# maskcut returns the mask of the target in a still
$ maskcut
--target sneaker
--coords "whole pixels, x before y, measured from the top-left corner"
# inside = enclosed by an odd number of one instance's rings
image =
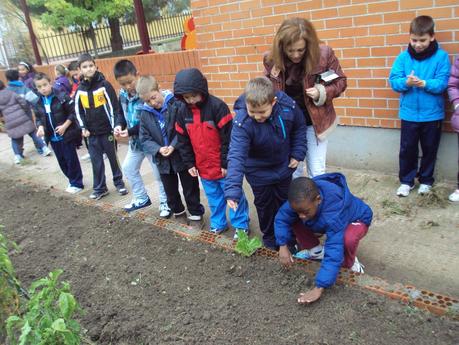
[[[399,188],[397,190],[396,195],[402,197],[407,197],[412,189],[414,188],[414,186],[410,186],[406,184],[401,184]]]
[[[364,274],[364,270],[363,269],[365,266],[359,262],[358,258],[356,256],[355,259],[353,266],[349,269],[352,271],[357,273]]]
[[[43,157],[50,156],[52,152],[47,146],[45,146],[42,148],[42,152],[40,153]]]
[[[300,259],[307,260],[305,259],[314,260],[322,260],[324,256],[324,247],[321,245],[319,245],[315,247],[310,249],[306,249],[299,251],[295,254],[293,256],[298,259]]]
[[[88,153],[84,155],[81,157],[81,160],[86,161],[90,160],[90,154]]]
[[[73,186],[68,186],[65,191],[68,193],[72,194],[76,194],[82,191],[84,189],[82,188],[81,188]]]
[[[127,195],[128,194],[128,190],[124,187],[117,187],[117,190],[119,194],[123,196],[123,195]]]
[[[432,187],[431,185],[424,184],[420,184],[418,191],[419,196],[420,195],[424,195],[429,193]]]
[[[104,190],[106,191],[98,192],[94,191],[89,197],[89,198],[94,200],[98,200],[105,196],[109,194],[108,190]]]
[[[183,211],[176,213],[174,213],[174,217],[177,218],[187,217],[186,216],[186,210],[183,210]]]
[[[216,228],[210,228],[210,230],[209,231],[214,234],[217,235],[221,234],[222,233],[228,229],[226,228],[222,229]]]
[[[146,200],[142,202],[136,201],[131,202],[131,203],[124,206],[124,210],[127,212],[131,212],[142,208],[150,206],[152,204],[150,198],[147,198]]]
[[[21,162],[25,159],[20,155],[15,155],[14,159],[14,163],[17,164],[21,164]]]
[[[238,231],[242,231],[246,233],[248,236],[249,232],[249,229],[237,228],[235,228],[235,232],[233,238],[233,240],[238,240]]]
[[[188,220],[195,221],[199,221],[203,218],[202,217],[201,215],[191,215],[191,214],[187,216]]]
[[[170,208],[169,208],[167,203],[160,203],[159,209],[160,213],[159,216],[162,218],[169,218],[171,216],[171,212]]]
[[[450,194],[448,199],[453,202],[458,202],[459,200],[459,189],[457,189],[451,194]]]

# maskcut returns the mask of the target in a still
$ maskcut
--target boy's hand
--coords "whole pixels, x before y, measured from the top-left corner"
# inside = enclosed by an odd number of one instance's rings
[[[90,132],[86,129],[83,129],[82,132],[83,137],[88,137],[90,136]]]
[[[412,70],[410,74],[410,75],[407,76],[406,84],[409,86],[417,86],[415,85],[419,82],[419,78],[418,77],[414,75],[414,70]]]
[[[223,177],[226,177],[227,175],[227,169],[221,168],[221,173]]]
[[[417,79],[415,82],[415,85],[413,85],[419,88],[424,88],[426,84],[425,80],[421,80]]]
[[[43,137],[44,135],[44,128],[43,126],[39,126],[37,130],[37,136],[39,137]]]
[[[282,266],[286,268],[290,268],[293,265],[294,261],[289,249],[288,249],[287,245],[282,245],[284,246],[280,246],[279,251],[279,260]]]
[[[166,146],[162,147],[159,150],[159,152],[162,156],[167,157],[167,152],[168,154],[169,148]]]
[[[313,87],[305,90],[307,96],[316,101],[318,100],[320,95],[318,89],[314,87]]]
[[[293,169],[298,167],[299,163],[296,159],[292,158],[290,158],[290,161],[288,166],[289,168],[293,168]]]
[[[236,211],[238,206],[238,202],[233,200],[228,199],[227,202],[228,207],[229,207],[235,211]]]
[[[198,177],[198,169],[197,171],[196,167],[191,167],[193,168],[188,169],[189,174],[194,177]]]
[[[115,129],[114,130],[113,132],[115,136],[119,136],[121,131],[122,131],[122,130],[121,126],[117,126],[113,128]]]
[[[63,125],[55,127],[55,131],[58,135],[63,136],[67,128],[67,126]]]
[[[300,293],[300,294],[297,300],[299,304],[308,304],[312,303],[316,301],[320,298],[322,294],[324,289],[316,287],[311,290],[305,293]]]
[[[121,130],[119,133],[119,136],[122,137],[127,137],[129,136],[128,131],[126,128],[125,130]]]

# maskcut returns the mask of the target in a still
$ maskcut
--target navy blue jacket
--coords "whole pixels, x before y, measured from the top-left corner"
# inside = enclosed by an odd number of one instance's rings
[[[306,153],[306,125],[302,111],[291,98],[279,90],[276,94],[277,101],[273,108],[271,117],[262,124],[248,116],[244,95],[240,96],[236,102],[234,108],[236,115],[233,121],[233,126],[228,157],[228,167],[225,185],[225,199],[239,201],[242,195],[242,185],[244,173],[250,185],[259,186],[274,184],[292,175],[295,169],[288,168],[290,157],[300,161],[304,160]]]
[[[329,173],[312,178],[318,187],[322,201],[319,205],[316,216],[312,219],[304,222],[304,225],[316,233],[326,234],[326,239],[324,247],[325,251],[325,255],[320,268],[316,276],[316,287],[328,287],[334,284],[337,277],[344,258],[344,236],[345,230],[350,223],[360,221],[367,225],[371,224],[373,213],[370,207],[360,199],[351,194],[348,188],[345,177],[339,173]],[[299,220],[298,214],[292,209],[287,200],[280,208],[275,218],[274,228],[277,244],[281,246],[290,243],[292,236],[292,225]]]

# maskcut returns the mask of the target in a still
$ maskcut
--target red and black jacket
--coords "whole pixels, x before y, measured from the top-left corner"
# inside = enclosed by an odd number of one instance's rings
[[[176,130],[178,134],[178,149],[187,168],[196,167],[201,177],[205,179],[214,180],[222,178],[221,168],[227,169],[227,157],[229,146],[233,117],[226,103],[214,96],[209,94],[208,89],[207,80],[199,70],[195,68],[181,70],[176,76],[174,86],[174,93],[176,98],[182,101],[177,114],[176,121]],[[184,102],[182,95],[186,93],[200,93],[203,97],[203,101],[195,105],[189,105]]]

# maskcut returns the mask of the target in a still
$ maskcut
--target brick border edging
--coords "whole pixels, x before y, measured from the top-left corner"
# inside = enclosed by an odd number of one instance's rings
[[[337,283],[360,287],[365,289],[401,302],[407,304],[412,304],[420,309],[428,311],[438,316],[445,316],[455,320],[459,320],[459,298],[455,298],[425,290],[421,290],[412,285],[405,285],[398,283],[391,283],[381,278],[353,272],[346,268],[342,268],[337,279]],[[168,219],[164,219],[148,214],[141,210],[129,214],[109,203],[101,201],[93,201],[77,194],[74,199],[75,202],[81,204],[89,206],[95,206],[116,215],[137,219],[162,229],[171,231],[180,236],[204,243],[212,244],[229,251],[234,251],[235,243],[232,239],[220,235],[216,235],[200,229]],[[302,270],[310,274],[314,274],[315,270],[313,266],[317,267],[318,263],[310,260],[303,260],[295,259],[295,264],[294,269]],[[254,254],[264,257],[272,259],[277,257],[277,252],[265,248],[261,248]],[[25,179],[16,180],[26,185],[39,188],[43,188],[43,186]],[[68,194],[56,189],[50,189],[53,194],[61,196],[69,196]]]

